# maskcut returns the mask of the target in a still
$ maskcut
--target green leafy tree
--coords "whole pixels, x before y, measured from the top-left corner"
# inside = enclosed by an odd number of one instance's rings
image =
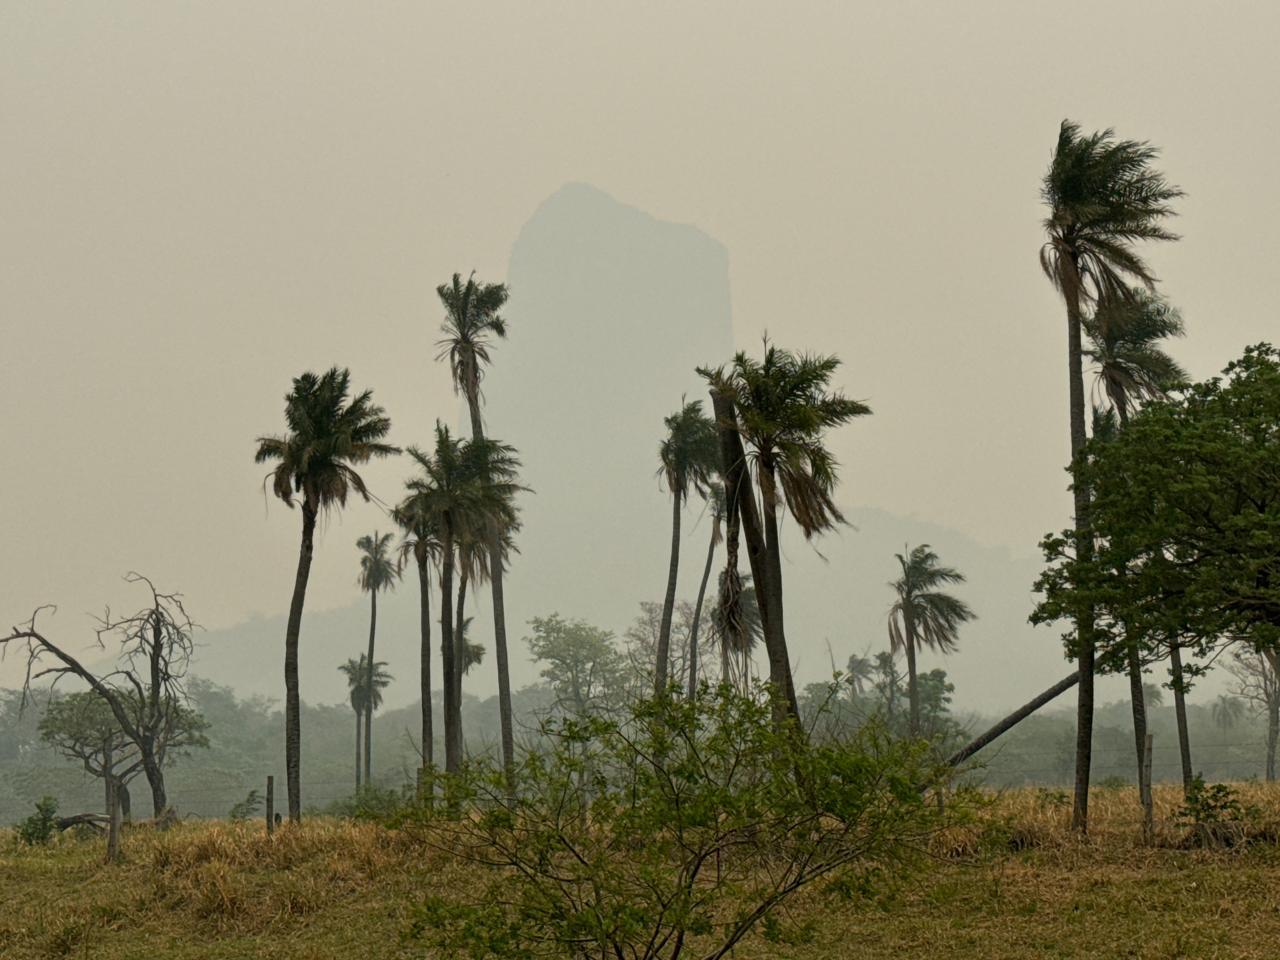
[[[534,662],[540,666],[540,675],[551,687],[557,699],[557,706],[576,716],[583,716],[600,711],[619,700],[623,685],[624,663],[612,633],[593,626],[580,619],[566,621],[557,613],[530,621],[531,634],[525,638]]]
[[[357,542],[357,547],[360,552],[360,572],[358,583],[361,589],[370,595],[371,605],[370,628],[366,663],[378,663],[374,658],[377,617],[377,594],[381,591],[390,591],[401,577],[401,567],[392,557],[391,547],[393,533],[380,534],[376,532],[372,535],[363,536]],[[374,690],[370,689],[365,698],[366,715],[364,729],[364,778],[370,783],[372,748],[372,714],[375,704]],[[366,678],[369,683],[373,682],[374,677],[371,672]]]
[[[691,488],[701,496],[708,497],[719,457],[719,443],[714,423],[703,413],[701,401],[684,402],[678,412],[665,418],[667,433],[659,448],[660,474],[671,494],[673,506],[671,547],[667,582],[658,640],[654,677],[655,694],[660,694],[666,690],[670,674],[670,650],[672,621],[678,577],[680,545],[681,513]]]
[[[371,390],[350,398],[350,375],[348,369],[335,367],[320,375],[308,371],[296,378],[285,400],[286,434],[260,437],[254,462],[276,464],[269,476],[274,494],[291,509],[298,501],[302,516],[301,548],[285,636],[285,684],[286,688],[285,737],[289,819],[295,823],[301,819],[301,745],[298,652],[301,623],[313,553],[316,522],[321,514],[344,506],[352,493],[368,501],[370,495],[356,467],[400,452],[398,448],[384,442],[391,425],[382,408],[373,403]]]
[[[920,735],[920,693],[918,688],[916,658],[921,646],[941,655],[956,651],[960,626],[976,618],[965,602],[939,588],[965,582],[965,577],[956,569],[939,565],[938,555],[926,543],[896,556],[901,569],[900,577],[890,584],[897,597],[889,612],[888,631],[892,650],[905,652],[908,671],[909,733],[913,738]]]
[[[1081,557],[1071,531],[1044,541],[1049,566],[1037,586],[1044,596],[1035,615],[1041,622],[1069,618],[1075,605],[1087,603],[1099,613],[1098,623],[1108,655],[1099,659],[1100,670],[1117,668],[1110,651],[1135,642],[1147,660],[1187,651],[1194,660],[1182,669],[1191,678],[1205,669],[1194,661],[1210,657],[1225,640],[1238,639],[1259,651],[1280,650],[1280,584],[1271,573],[1280,567],[1280,445],[1274,442],[1275,424],[1280,421],[1280,353],[1268,345],[1251,347],[1219,377],[1189,388],[1182,397],[1147,405],[1114,440],[1091,443],[1080,470],[1093,493],[1092,507],[1097,548]],[[1175,680],[1173,686],[1181,728],[1187,721],[1179,701],[1186,687]],[[1183,749],[1184,787],[1191,788],[1189,749]]]
[[[454,387],[465,396],[470,417],[473,442],[480,443],[486,437],[480,408],[481,384],[485,368],[491,361],[490,349],[494,341],[506,337],[507,325],[500,312],[507,302],[508,292],[505,284],[477,284],[473,274],[463,284],[459,273],[454,273],[450,284],[438,286],[437,293],[446,310],[438,359],[448,358]],[[505,615],[503,580],[511,526],[496,525],[487,530],[488,566],[493,610],[495,657],[497,666],[502,750],[505,767],[509,774],[514,770],[514,738]]]
[[[1119,303],[1132,299],[1130,282],[1136,281],[1151,289],[1155,276],[1134,247],[1137,242],[1177,239],[1165,226],[1173,201],[1183,194],[1152,167],[1158,152],[1146,143],[1117,139],[1110,129],[1085,135],[1077,124],[1064,119],[1042,187],[1042,199],[1048,209],[1044,224],[1047,239],[1040,251],[1041,268],[1063,297],[1067,318],[1069,412],[1076,541],[1083,556],[1092,549],[1090,538],[1089,489],[1079,471],[1086,435],[1082,334],[1084,318],[1090,305]],[[1087,831],[1092,734],[1095,638],[1092,611],[1082,606],[1075,614],[1077,636],[1071,651],[1077,660],[1079,677],[1074,828]]]
[[[722,581],[722,606],[731,611],[736,605],[735,589],[738,525],[746,535],[752,574],[757,588],[771,681],[784,709],[793,718],[800,719],[785,635],[779,513],[785,507],[808,540],[845,521],[833,498],[838,476],[837,461],[823,442],[828,431],[871,412],[867,405],[830,389],[830,380],[841,363],[837,357],[791,353],[765,341],[762,360],[738,352],[729,368],[698,371],[708,380],[721,439],[721,467],[728,506],[728,577]],[[754,495],[749,488],[748,467],[754,475],[762,507],[757,518]]]

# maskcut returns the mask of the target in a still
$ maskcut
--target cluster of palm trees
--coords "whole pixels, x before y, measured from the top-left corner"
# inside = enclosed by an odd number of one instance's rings
[[[418,470],[391,515],[403,531],[400,561],[412,557],[418,569],[422,612],[422,747],[424,764],[433,765],[430,654],[431,629],[430,596],[432,571],[438,570],[441,610],[446,769],[455,772],[461,763],[461,679],[467,665],[478,661],[482,648],[467,643],[465,607],[467,587],[488,580],[492,599],[502,730],[503,761],[508,771],[513,770],[514,753],[502,578],[519,523],[515,500],[519,462],[512,447],[486,438],[480,408],[480,385],[494,342],[507,334],[500,312],[508,297],[505,284],[482,284],[455,274],[451,282],[436,289],[445,311],[439,359],[448,359],[455,389],[465,397],[470,415],[472,438],[459,439],[437,422],[434,448],[429,453],[412,447],[408,451]],[[335,367],[322,374],[305,373],[295,379],[285,401],[286,433],[258,438],[255,462],[275,464],[268,478],[275,495],[290,507],[301,507],[301,547],[285,639],[286,765],[289,817],[294,822],[301,817],[299,641],[317,522],[323,514],[344,507],[350,496],[372,499],[357,467],[402,452],[386,441],[391,422],[368,390],[352,396],[349,370]],[[363,772],[366,782],[371,772],[371,717],[379,696],[375,654],[377,593],[390,588],[401,572],[390,556],[391,534],[360,538],[361,585],[371,596],[370,640],[366,657],[342,668],[361,690],[352,704],[363,727]]]

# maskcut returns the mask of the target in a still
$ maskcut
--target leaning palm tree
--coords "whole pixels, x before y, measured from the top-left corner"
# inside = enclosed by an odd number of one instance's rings
[[[515,479],[519,464],[511,447],[488,440],[466,441],[454,437],[447,428],[437,422],[435,450],[431,456],[413,447],[408,451],[422,472],[407,482],[409,497],[424,523],[430,523],[439,540],[441,608],[441,645],[443,672],[446,772],[458,773],[461,763],[460,663],[458,658],[453,594],[459,542],[477,538],[477,531],[493,532],[501,543],[503,532],[515,528],[519,521],[513,498],[522,488]]]
[[[347,677],[349,701],[355,714],[356,726],[355,757],[355,786],[357,793],[362,787],[362,722],[366,711],[368,692],[368,687],[364,665],[367,661],[363,655],[359,659],[351,658],[337,668]]]
[[[890,585],[898,597],[889,610],[888,631],[892,651],[904,650],[908,669],[909,732],[912,737],[920,736],[920,703],[916,659],[919,648],[924,647],[940,654],[949,654],[957,649],[958,632],[961,625],[975,619],[975,615],[965,602],[939,588],[965,582],[965,577],[956,569],[939,565],[937,554],[926,543],[897,556],[902,574]]]
[[[473,273],[464,284],[455,272],[450,284],[437,286],[437,293],[446,311],[442,327],[443,338],[436,344],[442,349],[437,359],[448,358],[455,390],[464,394],[468,406],[473,443],[485,440],[485,434],[480,410],[481,384],[485,366],[491,362],[490,349],[493,341],[506,337],[506,322],[500,313],[508,298],[506,285],[476,283]],[[509,784],[514,779],[514,736],[506,629],[503,578],[506,555],[502,531],[495,528],[489,532],[489,573],[494,625],[494,641],[499,689],[500,733],[504,768]]]
[[[1050,166],[1043,180],[1042,197],[1049,211],[1044,223],[1047,239],[1040,250],[1040,265],[1063,299],[1067,315],[1070,434],[1073,470],[1077,474],[1073,489],[1077,550],[1084,559],[1092,554],[1088,514],[1089,492],[1077,473],[1086,437],[1082,333],[1083,319],[1090,305],[1131,301],[1134,280],[1151,290],[1156,278],[1133,246],[1137,241],[1177,239],[1163,224],[1172,213],[1171,202],[1183,194],[1151,166],[1158,152],[1146,143],[1116,139],[1111,129],[1084,136],[1077,124],[1063,120]],[[1093,610],[1083,608],[1077,613],[1075,651],[1079,676],[1073,827],[1086,832],[1093,715],[1094,635]]]
[[[703,414],[701,401],[683,402],[680,411],[665,418],[667,433],[659,448],[660,475],[671,494],[673,505],[672,536],[668,576],[658,635],[654,684],[656,696],[666,691],[670,668],[670,638],[678,575],[682,508],[691,488],[703,497],[708,496],[712,477],[719,458],[718,436],[713,421]]]
[[[1081,318],[1088,341],[1082,353],[1093,366],[1095,377],[1094,438],[1107,441],[1127,425],[1132,411],[1141,403],[1167,397],[1170,391],[1185,387],[1189,381],[1185,370],[1163,349],[1164,340],[1185,334],[1180,313],[1161,298],[1142,287],[1134,287],[1127,298],[1101,299],[1092,315]],[[1135,638],[1126,636],[1124,645],[1131,700],[1139,791],[1150,820],[1150,787],[1145,759],[1148,722],[1140,652]],[[1095,406],[1098,392],[1105,396],[1109,409],[1104,411]],[[1189,746],[1182,744],[1184,756],[1189,754]],[[1174,679],[1181,686],[1181,675]]]
[[[422,495],[410,492],[392,511],[393,518],[403,531],[403,538],[400,549],[400,560],[402,564],[412,557],[418,571],[420,594],[420,693],[422,760],[425,767],[432,769],[434,759],[431,669],[431,635],[430,578],[431,570],[438,560],[440,545],[435,524],[436,520],[422,500]]]
[[[355,467],[399,452],[398,448],[383,442],[391,425],[382,408],[373,403],[371,390],[349,399],[350,371],[334,367],[322,375],[307,372],[296,378],[285,400],[286,434],[257,438],[256,463],[277,462],[269,477],[274,494],[291,508],[300,499],[302,518],[301,549],[286,629],[284,670],[286,690],[285,735],[288,804],[290,820],[297,823],[301,818],[300,755],[300,699],[298,677],[298,650],[301,622],[314,547],[314,532],[319,515],[344,506],[352,491],[367,501],[370,494]]]
[[[706,499],[711,511],[711,534],[709,540],[706,560],[695,604],[690,631],[689,649],[690,663],[688,682],[688,696],[691,701],[696,695],[698,679],[697,672],[699,657],[699,633],[706,591],[713,565],[716,548],[723,539],[722,529],[726,507],[722,483],[717,479],[711,483]]]
[[[830,381],[841,362],[834,356],[795,354],[766,342],[761,361],[739,352],[728,369],[699,370],[710,384],[721,436],[721,464],[729,507],[727,586],[721,597],[732,603],[732,582],[737,572],[729,569],[736,558],[736,525],[741,522],[759,594],[765,644],[770,664],[770,679],[790,716],[798,721],[799,713],[785,640],[779,514],[784,505],[807,539],[834,528],[845,519],[833,500],[839,465],[824,443],[826,431],[872,412],[867,405],[830,389]],[[759,491],[762,518],[757,521],[753,495],[744,490],[745,468],[752,468]]]
[[[358,582],[361,589],[370,594],[371,610],[367,662],[376,663],[374,656],[377,618],[377,592],[390,590],[401,575],[401,568],[391,555],[391,544],[393,537],[392,533],[380,534],[376,530],[373,536],[365,535],[357,540],[357,547],[360,552],[360,571]],[[373,693],[370,689],[365,696],[366,707],[364,752],[365,780],[369,780],[371,774]],[[371,673],[367,678],[370,683],[374,680]]]

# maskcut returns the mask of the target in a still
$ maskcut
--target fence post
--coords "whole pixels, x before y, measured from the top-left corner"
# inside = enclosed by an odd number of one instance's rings
[[[1147,733],[1145,738],[1141,785],[1142,795],[1141,800],[1144,811],[1144,822],[1143,826],[1144,838],[1147,843],[1152,843],[1154,828],[1152,776],[1153,756],[1153,734]]]
[[[274,777],[268,774],[266,789],[266,824],[268,837],[272,836],[274,827]]]

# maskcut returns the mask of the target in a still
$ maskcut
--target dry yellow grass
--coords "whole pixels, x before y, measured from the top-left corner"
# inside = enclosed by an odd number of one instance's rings
[[[974,822],[937,837],[932,866],[910,878],[887,878],[870,893],[811,888],[786,913],[786,943],[752,940],[736,952],[739,958],[901,957],[996,958],[1280,958],[1280,853],[1275,830],[1258,829],[1259,840],[1234,850],[1184,849],[1185,829],[1174,823],[1182,791],[1166,785],[1156,790],[1157,844],[1144,846],[1134,790],[1096,790],[1091,797],[1092,833],[1083,840],[1069,832],[1070,805],[1052,791],[1018,790],[991,796]],[[478,886],[477,868],[453,860],[408,833],[367,824],[317,819],[267,838],[261,824],[187,823],[162,834],[141,827],[125,836],[125,863],[103,865],[101,841],[64,837],[48,849],[24,849],[0,831],[0,957],[15,960],[52,957],[135,958],[393,958],[425,955],[399,939],[416,905],[426,893],[463,893]],[[1280,788],[1255,784],[1237,786],[1256,826],[1280,826]]]

